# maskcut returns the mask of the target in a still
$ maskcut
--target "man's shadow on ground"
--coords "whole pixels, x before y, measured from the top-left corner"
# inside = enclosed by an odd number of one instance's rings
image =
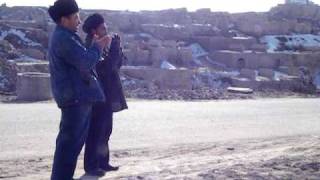
[[[78,178],[74,180],[100,180],[98,179],[103,177],[93,176],[92,176],[85,174],[83,175],[79,178]]]

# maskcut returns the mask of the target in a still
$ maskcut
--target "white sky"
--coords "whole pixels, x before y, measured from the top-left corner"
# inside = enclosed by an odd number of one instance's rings
[[[284,3],[285,0],[152,0],[89,0],[77,0],[77,1],[81,9],[98,9],[121,10],[129,10],[133,11],[146,10],[155,10],[186,7],[188,10],[193,11],[200,8],[211,8],[212,11],[217,11],[240,12],[256,11],[258,12],[263,11],[267,11],[278,4]],[[55,0],[0,0],[0,4],[5,3],[9,6],[14,6],[18,5],[27,6],[48,6],[53,4]],[[319,4],[320,0],[313,0],[313,2]]]

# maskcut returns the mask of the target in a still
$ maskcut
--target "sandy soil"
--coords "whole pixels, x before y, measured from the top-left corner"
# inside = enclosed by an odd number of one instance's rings
[[[106,174],[102,179],[320,179],[320,99],[291,99],[282,99],[244,100],[220,101],[181,102],[163,101],[129,101],[130,110],[115,115],[115,127],[111,142],[113,164],[122,166],[119,171]],[[0,179],[35,180],[49,179],[54,148],[54,142],[59,121],[59,112],[54,103],[50,102],[45,103],[19,104],[0,104]],[[80,155],[75,177],[85,180],[94,180],[99,178],[85,176],[83,170],[83,156]]]
[[[112,160],[121,166],[120,171],[109,173],[100,179],[159,179],[298,179],[320,179],[320,136],[298,136],[296,137],[283,137],[275,139],[263,139],[232,141],[213,143],[186,144],[155,148],[130,149],[126,150],[118,150],[112,153]],[[39,158],[31,158],[0,161],[0,166],[1,178],[25,180],[32,180],[37,179],[42,180],[49,179],[52,159],[51,157],[41,157]],[[100,178],[82,175],[82,159],[81,157],[78,167],[76,175],[79,179],[88,180],[96,180]]]

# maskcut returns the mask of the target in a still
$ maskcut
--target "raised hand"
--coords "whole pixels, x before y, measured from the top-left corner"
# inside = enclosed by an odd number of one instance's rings
[[[110,36],[106,35],[107,36],[104,36],[100,38],[99,38],[96,36],[94,36],[93,41],[93,43],[97,44],[101,51],[109,44],[111,39]]]
[[[116,34],[115,34],[112,39],[110,47],[110,52],[112,53],[116,53],[117,55],[120,51],[120,42],[121,44],[120,36]]]

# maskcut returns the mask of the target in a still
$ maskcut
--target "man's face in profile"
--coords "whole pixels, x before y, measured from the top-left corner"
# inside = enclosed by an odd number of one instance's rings
[[[72,15],[66,17],[62,17],[61,22],[62,25],[67,28],[73,31],[77,32],[79,29],[79,27],[81,23],[80,16],[78,12],[77,13],[71,14]]]
[[[108,34],[108,28],[106,24],[107,23],[103,23],[101,24],[95,29],[93,33],[99,37],[102,37]]]

